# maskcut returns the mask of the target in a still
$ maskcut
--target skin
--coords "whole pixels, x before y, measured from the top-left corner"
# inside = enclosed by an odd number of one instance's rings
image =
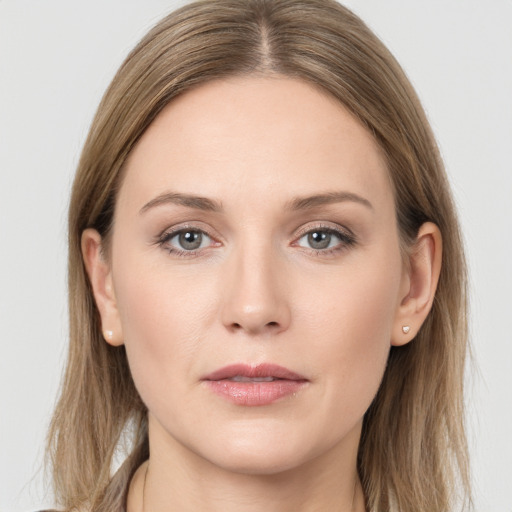
[[[400,252],[393,193],[384,158],[370,133],[334,99],[305,82],[289,78],[252,76],[212,82],[184,94],[170,104],[151,125],[129,157],[116,205],[109,257],[101,256],[101,237],[93,230],[85,230],[82,241],[84,257],[105,331],[112,330],[111,345],[125,344],[134,381],[149,411],[151,459],[136,473],[129,491],[128,511],[195,511],[364,511],[364,502],[355,464],[363,416],[380,386],[390,346],[410,343],[431,307],[441,263],[441,236],[434,224],[423,224],[408,262]],[[299,392],[266,406],[244,407],[213,394],[200,379],[220,367],[238,363],[276,363],[304,376],[308,382]],[[205,197],[223,207],[217,212],[169,201],[168,193]],[[193,252],[182,247],[176,229],[204,232],[201,247]],[[336,201],[289,205],[300,198],[344,192]],[[329,247],[318,249],[308,232],[331,237]],[[406,335],[401,326],[411,326]]]

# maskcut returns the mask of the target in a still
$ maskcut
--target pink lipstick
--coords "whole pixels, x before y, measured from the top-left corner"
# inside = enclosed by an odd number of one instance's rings
[[[227,366],[215,371],[203,378],[203,382],[215,393],[237,405],[254,406],[268,405],[286,396],[296,393],[309,382],[306,378],[281,366],[270,364],[262,364],[255,366],[244,364],[236,364]]]

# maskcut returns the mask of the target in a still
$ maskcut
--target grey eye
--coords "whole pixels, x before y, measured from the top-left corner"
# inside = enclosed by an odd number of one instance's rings
[[[316,250],[321,250],[328,249],[334,247],[338,245],[342,242],[341,236],[334,232],[329,230],[322,230],[318,229],[305,234],[298,240],[298,246],[310,248]]]
[[[313,232],[308,234],[307,238],[310,246],[315,249],[324,249],[329,247],[332,237],[330,233],[322,232]]]
[[[210,237],[201,231],[195,230],[184,230],[177,233],[169,240],[169,244],[174,247],[181,250],[190,251],[196,250],[204,247],[210,245],[211,241]]]

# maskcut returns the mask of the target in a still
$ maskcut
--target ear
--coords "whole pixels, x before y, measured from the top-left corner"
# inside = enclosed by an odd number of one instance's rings
[[[439,229],[433,222],[426,222],[420,227],[414,244],[409,254],[407,263],[405,261],[400,290],[399,304],[394,323],[391,344],[395,346],[400,346],[406,344],[414,338],[425,320],[432,306],[440,274],[442,258],[442,237]]]
[[[96,230],[89,228],[82,233],[81,242],[81,247],[86,269],[92,288],[96,304],[100,313],[103,335],[106,341],[113,346],[119,346],[123,344],[123,336],[119,313],[113,286],[111,267],[102,250],[102,238]]]

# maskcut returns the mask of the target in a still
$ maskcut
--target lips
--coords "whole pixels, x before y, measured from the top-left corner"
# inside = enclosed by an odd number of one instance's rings
[[[308,384],[308,380],[303,376],[278,365],[270,364],[262,364],[255,366],[243,364],[236,364],[221,368],[205,376],[202,380],[209,389],[218,395],[237,405],[250,406],[259,406],[271,404],[285,397],[296,393]]]

